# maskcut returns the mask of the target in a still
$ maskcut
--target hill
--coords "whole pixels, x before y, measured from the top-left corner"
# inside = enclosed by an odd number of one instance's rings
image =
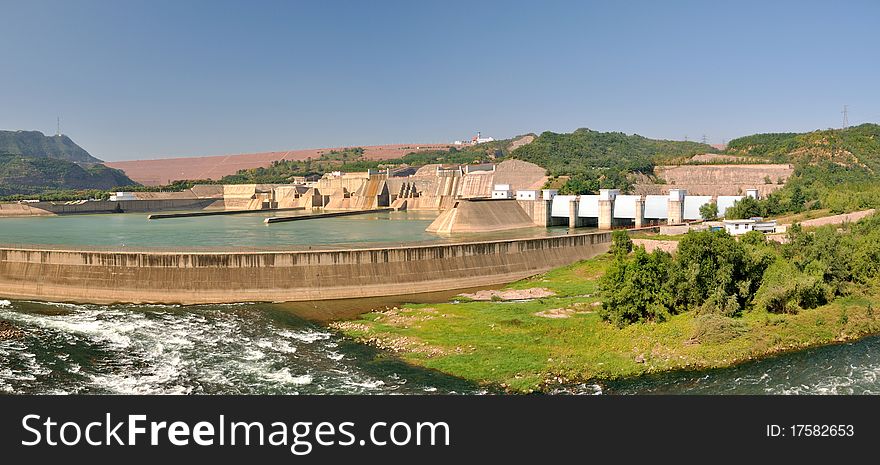
[[[868,123],[844,129],[817,130],[805,133],[769,133],[752,135],[732,140],[728,145],[726,154],[763,158],[779,162],[815,164],[829,162],[842,166],[865,169],[872,173],[880,173],[880,125]]]
[[[795,168],[794,173],[783,189],[758,202],[743,202],[741,215],[746,216],[768,216],[810,209],[826,208],[835,213],[840,213],[880,207],[880,129],[880,125],[868,123],[844,129],[829,129],[800,133],[768,133],[746,136],[730,141],[725,152],[730,155],[793,164]]]
[[[82,165],[64,160],[40,157],[31,157],[19,155],[0,155],[0,196],[29,195],[50,191],[65,190],[98,189],[107,190],[122,186],[136,185],[136,183],[126,176],[122,171],[110,168],[100,164]]]
[[[549,176],[568,176],[572,177],[562,186],[561,193],[579,194],[593,192],[601,188],[616,188],[627,190],[632,188],[632,173],[651,175],[655,164],[714,151],[713,147],[702,143],[651,139],[636,134],[630,135],[619,132],[601,132],[583,128],[570,133],[544,132],[528,144],[518,147],[510,152],[510,157],[525,160],[547,168]]]
[[[327,148],[212,156],[190,157],[180,157],[146,160],[107,162],[108,166],[122,170],[130,177],[143,185],[158,186],[169,184],[176,180],[219,180],[225,176],[233,175],[243,170],[269,167],[273,162],[279,162],[315,160],[330,152],[340,152],[351,148],[340,147],[338,148]],[[449,150],[451,144],[395,144],[397,145],[363,146],[364,152],[363,157],[368,160],[383,160],[399,158],[411,152],[438,150]]]
[[[99,159],[95,158],[65,135],[47,136],[38,131],[0,131],[0,154],[22,155],[32,157],[44,157],[82,163],[101,163]]]
[[[257,183],[280,183],[289,182],[292,177],[320,175],[331,171],[356,172],[374,169],[418,167],[429,164],[466,164],[487,162],[504,155],[507,141],[496,141],[476,146],[464,146],[460,149],[454,148],[411,152],[399,158],[380,160],[370,159],[365,149],[360,147],[328,151],[316,159],[298,160],[275,160],[268,166],[241,170],[234,174],[225,176],[218,182],[228,184]]]

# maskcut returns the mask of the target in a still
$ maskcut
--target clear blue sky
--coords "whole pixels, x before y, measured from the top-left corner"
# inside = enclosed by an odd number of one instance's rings
[[[704,133],[712,143],[756,132],[807,130],[840,126],[842,105],[849,104],[851,123],[880,120],[880,1],[635,2],[547,2],[213,1],[197,2],[151,0],[147,1],[0,1],[0,129],[33,129],[54,133],[56,114],[62,117],[62,130],[98,158],[110,160],[408,142],[445,142],[470,136],[476,130],[497,138],[547,130],[567,132],[580,127],[640,134],[658,138],[699,140]]]

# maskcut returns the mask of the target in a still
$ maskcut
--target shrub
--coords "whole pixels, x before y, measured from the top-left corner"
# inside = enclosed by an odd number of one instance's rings
[[[756,309],[774,313],[796,313],[801,309],[813,308],[826,303],[833,297],[834,293],[832,288],[826,284],[820,276],[810,275],[800,271],[794,266],[782,259],[778,259],[765,271],[763,283],[755,295],[754,304]]]
[[[665,321],[670,314],[665,303],[669,300],[664,287],[672,261],[671,255],[658,249],[649,255],[643,247],[637,247],[630,258],[620,256],[612,263],[607,272],[600,280],[600,285],[604,298],[599,314],[603,319],[621,327],[631,323],[649,321]]]
[[[609,252],[616,257],[623,257],[629,254],[633,249],[633,242],[626,231],[618,230],[612,232],[612,243]]]
[[[727,342],[747,332],[749,326],[743,321],[733,318],[716,314],[705,314],[700,315],[695,318],[692,340],[701,343],[710,343],[719,344]]]
[[[700,216],[705,220],[713,220],[717,218],[719,213],[718,209],[717,204],[713,202],[709,202],[701,206],[699,209]]]

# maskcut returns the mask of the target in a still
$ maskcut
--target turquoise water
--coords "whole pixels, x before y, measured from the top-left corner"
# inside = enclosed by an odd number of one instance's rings
[[[426,243],[505,239],[567,234],[569,229],[564,227],[524,229],[482,234],[439,235],[424,231],[437,218],[437,212],[384,212],[360,215],[271,224],[267,225],[262,221],[269,216],[300,216],[312,212],[288,211],[282,212],[149,220],[146,213],[73,215],[13,218],[0,218],[0,245],[15,245],[75,246],[105,248],[157,248],[188,249],[214,248],[233,249],[303,249],[315,246],[334,247],[376,245],[389,246]],[[589,228],[583,228],[577,232],[587,232]]]
[[[148,220],[145,213],[77,215],[16,218],[0,218],[0,244],[78,245],[86,246],[139,247],[251,247],[255,248],[341,244],[418,242],[438,240],[438,236],[424,231],[437,214],[421,212],[387,212],[355,216],[273,224],[263,224],[264,219],[271,216],[291,216],[304,214],[300,212],[276,212],[220,216]]]

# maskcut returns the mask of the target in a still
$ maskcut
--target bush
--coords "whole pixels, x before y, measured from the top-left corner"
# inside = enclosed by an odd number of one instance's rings
[[[765,256],[754,256],[747,251],[745,246],[724,231],[689,232],[679,243],[675,264],[670,275],[669,285],[673,312],[680,312],[700,307],[711,297],[710,307],[724,310],[720,313],[728,314],[733,301],[727,297],[732,295],[737,303],[737,312],[743,309],[750,301],[761,282],[762,275],[770,262]]]
[[[616,257],[624,257],[630,253],[633,249],[633,242],[626,231],[618,230],[612,232],[612,243],[609,252]]]
[[[770,266],[765,273],[763,282],[755,296],[754,305],[756,309],[774,313],[797,313],[799,310],[813,308],[826,303],[835,295],[833,289],[824,282],[821,276],[811,275],[801,272],[794,266],[783,259],[778,259]]]
[[[709,202],[701,206],[699,209],[700,216],[705,220],[713,220],[717,218],[719,213],[718,209],[717,204],[713,202]]]
[[[649,255],[642,246],[634,250],[632,257],[617,256],[605,275],[600,280],[600,285],[604,298],[599,314],[603,319],[621,327],[631,323],[649,321],[665,321],[670,314],[665,304],[669,299],[664,286],[673,261],[671,255],[658,249]]]
[[[742,321],[737,319],[715,314],[704,314],[696,317],[694,323],[694,332],[691,339],[699,343],[711,343],[718,344],[725,343],[747,332],[748,330],[748,325]]]

